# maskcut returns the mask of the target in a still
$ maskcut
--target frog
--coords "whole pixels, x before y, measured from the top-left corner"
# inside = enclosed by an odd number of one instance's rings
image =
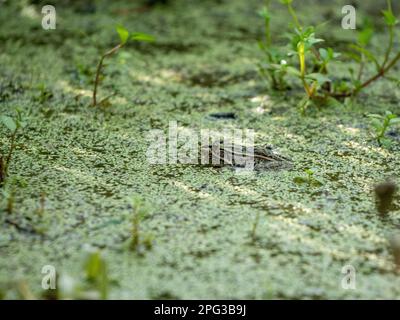
[[[271,145],[265,144],[254,145],[253,152],[249,146],[227,143],[222,142],[224,141],[218,141],[202,148],[202,156],[206,158],[208,154],[208,158],[207,165],[214,167],[223,167],[228,166],[234,168],[245,168],[253,161],[255,171],[268,170],[288,169],[292,167],[292,161],[291,159],[276,152]],[[229,153],[225,158],[225,152],[228,151]]]

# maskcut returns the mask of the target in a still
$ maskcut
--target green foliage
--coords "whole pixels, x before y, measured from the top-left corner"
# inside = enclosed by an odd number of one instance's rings
[[[154,36],[143,33],[134,32],[133,34],[132,32],[131,39],[134,41],[150,42],[154,42],[155,41],[155,37]]]
[[[106,263],[99,251],[90,252],[86,258],[85,264],[85,268],[86,280],[89,284],[93,285],[97,292],[98,292],[101,299],[107,299],[108,293],[108,281],[107,268]]]
[[[5,116],[7,115],[2,115],[0,118],[1,122],[11,133],[12,134],[16,133],[16,131],[26,126],[26,122],[23,119],[21,110],[17,108],[15,117]]]
[[[264,19],[265,29],[265,37],[264,41],[259,41],[260,50],[264,53],[265,59],[266,64],[259,64],[259,71],[262,77],[268,81],[271,85],[272,89],[277,90],[286,90],[289,86],[285,78],[286,78],[288,71],[288,66],[286,61],[287,55],[283,53],[281,49],[276,47],[272,45],[271,28],[270,30],[271,15],[269,7],[271,1],[266,1],[266,6],[258,14]]]
[[[289,42],[287,47],[273,47],[271,41],[270,25],[272,13],[267,5],[260,13],[265,22],[266,37],[264,42],[259,43],[265,54],[267,65],[260,67],[261,74],[268,79],[273,89],[285,90],[289,88],[287,84],[287,77],[296,77],[304,88],[306,95],[297,105],[303,114],[310,105],[320,106],[325,105],[332,105],[333,99],[343,99],[356,96],[361,91],[380,78],[385,77],[398,83],[398,78],[388,78],[387,74],[400,60],[400,51],[393,56],[394,42],[394,28],[399,22],[392,10],[391,0],[387,1],[387,10],[383,11],[384,19],[389,31],[389,39],[383,62],[379,61],[378,57],[367,48],[374,34],[374,29],[371,23],[366,19],[357,35],[357,43],[349,45],[349,51],[344,54],[359,64],[358,72],[353,68],[349,68],[350,80],[336,79],[330,73],[329,65],[337,60],[341,55],[332,48],[323,45],[324,40],[316,35],[316,26],[302,26],[293,6],[294,0],[280,0],[287,8],[292,19],[293,31],[287,35]],[[364,79],[365,63],[371,63],[375,66],[376,74]]]
[[[119,24],[116,28],[116,30],[119,35],[120,39],[120,43],[123,45],[125,45],[129,38],[129,31],[124,27],[120,25]]]
[[[129,245],[129,248],[133,251],[140,253],[145,249],[149,250],[152,248],[153,236],[148,233],[143,234],[140,227],[142,222],[149,213],[149,208],[140,196],[136,195],[131,199],[131,205],[133,209],[132,227],[131,232],[131,237]]]
[[[86,250],[83,259],[83,267],[81,273],[75,276],[71,276],[65,273],[57,274],[57,284],[55,292],[51,292],[51,297],[46,297],[49,293],[48,291],[44,292],[44,297],[55,299],[86,299],[84,300],[92,299],[96,300],[100,299],[105,300],[109,298],[109,288],[111,284],[108,274],[106,261],[100,251],[93,248],[90,248]]]
[[[304,171],[305,175],[306,176],[298,176],[293,179],[293,181],[297,184],[306,184],[309,186],[311,186],[318,187],[323,185],[323,182],[319,179],[314,176],[315,172],[315,171],[311,169],[307,169]]]
[[[117,52],[128,43],[129,39],[133,41],[146,42],[150,42],[155,41],[154,37],[150,35],[136,32],[131,34],[123,25],[119,25],[115,28],[119,36],[120,43],[116,46],[102,55],[98,64],[96,72],[96,76],[94,82],[92,106],[102,105],[106,105],[110,95],[99,102],[97,100],[97,89],[100,82],[101,74],[103,67],[104,59],[113,55]]]
[[[13,212],[15,200],[14,195],[14,188],[11,184],[7,183],[2,189],[1,191],[3,203],[1,203],[2,207],[5,207],[5,211],[9,214],[12,214]]]
[[[45,83],[40,83],[37,87],[38,93],[35,97],[35,100],[42,104],[46,102],[51,98],[52,98],[53,94],[49,88],[47,87]]]
[[[3,115],[0,117],[0,121],[10,133],[9,144],[8,151],[7,152],[1,149],[0,150],[0,187],[4,185],[6,178],[8,175],[8,171],[12,158],[16,145],[16,139],[18,131],[26,126],[25,120],[24,122],[21,111],[17,107],[16,114],[14,118],[9,116]]]
[[[390,111],[386,111],[384,115],[374,114],[369,114],[368,116],[371,120],[371,125],[374,130],[374,137],[380,146],[389,147],[391,144],[391,140],[385,136],[389,128],[392,126],[400,123],[400,117],[397,116]]]
[[[385,23],[390,27],[392,27],[398,24],[399,22],[399,21],[394,14],[392,9],[391,0],[388,0],[387,3],[388,3],[388,7],[387,10],[383,10],[382,12],[384,17]]]

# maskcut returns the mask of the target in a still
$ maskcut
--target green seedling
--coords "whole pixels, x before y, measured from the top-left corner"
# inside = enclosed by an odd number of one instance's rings
[[[3,198],[5,202],[5,210],[8,214],[12,214],[13,213],[15,200],[14,195],[14,189],[11,187],[7,187],[2,188],[1,192],[3,196]]]
[[[310,186],[316,186],[316,187],[324,185],[322,184],[324,183],[317,178],[315,178],[314,173],[315,175],[314,170],[308,169],[304,170],[305,176],[299,176],[295,177],[293,181],[297,184],[306,184]]]
[[[147,249],[151,249],[152,245],[153,237],[149,234],[144,234],[143,236],[140,227],[141,223],[145,217],[149,215],[149,209],[147,206],[139,196],[135,196],[132,200],[133,214],[132,222],[131,237],[129,246],[131,250],[139,252],[143,246]]]
[[[10,143],[8,148],[8,152],[6,152],[6,155],[3,155],[2,150],[0,150],[0,187],[4,184],[7,177],[10,164],[15,150],[16,144],[16,140],[17,134],[20,129],[24,128],[26,124],[22,119],[21,111],[18,108],[16,111],[16,117],[12,118],[8,116],[1,116],[0,119],[3,124],[8,130],[10,133]]]
[[[374,114],[369,114],[368,117],[371,118],[371,124],[374,129],[375,134],[374,137],[380,146],[389,147],[391,144],[391,140],[385,136],[389,128],[392,126],[400,123],[400,118],[398,117],[390,111],[386,111],[384,115]]]
[[[39,206],[36,210],[36,212],[38,216],[43,217],[44,213],[45,213],[45,209],[46,195],[45,193],[41,193],[40,195]]]
[[[53,97],[53,93],[47,87],[45,83],[40,83],[37,87],[37,89],[39,92],[35,98],[36,100],[42,104],[46,102],[51,98]]]
[[[255,219],[253,223],[250,235],[251,236],[251,240],[253,244],[256,243],[257,239],[257,229],[259,224],[260,216],[260,212],[257,212]]]
[[[87,300],[90,299],[96,300],[100,299],[104,300],[109,297],[109,288],[112,283],[109,278],[106,260],[104,258],[100,251],[89,247],[88,253],[85,253],[82,273],[78,276],[74,277],[62,272],[57,273],[56,283],[57,283],[55,290],[48,290],[42,293],[42,297],[46,299],[51,299],[55,300],[60,299],[83,299]]]
[[[94,82],[93,97],[92,104],[94,107],[109,99],[109,97],[105,98],[98,103],[97,98],[97,92],[102,70],[103,68],[104,60],[108,57],[112,56],[127,44],[129,40],[146,42],[150,42],[154,41],[154,37],[143,33],[131,33],[126,29],[122,26],[117,26],[116,30],[118,34],[120,39],[120,43],[116,46],[102,55],[99,62],[97,67],[96,74]]]
[[[106,263],[99,251],[95,251],[89,253],[86,259],[85,266],[85,270],[86,280],[89,284],[93,285],[99,294],[101,300],[107,299],[108,293],[108,279],[107,268]]]

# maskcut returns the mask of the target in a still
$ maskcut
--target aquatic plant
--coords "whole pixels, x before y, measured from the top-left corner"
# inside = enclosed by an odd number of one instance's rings
[[[15,200],[14,195],[14,189],[11,185],[11,188],[7,183],[6,187],[2,188],[1,193],[3,197],[5,204],[5,210],[8,214],[12,214],[13,213]]]
[[[262,63],[258,65],[259,71],[262,77],[268,81],[271,85],[272,89],[279,90],[285,90],[289,88],[286,78],[288,71],[288,65],[285,59],[288,59],[282,49],[272,44],[271,27],[271,21],[270,0],[267,0],[265,6],[258,14],[264,19],[265,31],[265,38],[263,41],[259,41],[259,46],[261,50],[265,56],[265,60],[266,64],[262,64]]]
[[[9,144],[8,151],[3,155],[4,150],[0,150],[0,187],[4,184],[6,179],[8,175],[8,171],[16,146],[16,140],[17,134],[20,129],[24,128],[26,124],[23,120],[21,111],[18,109],[16,109],[16,115],[14,118],[4,115],[0,117],[0,119],[3,124],[8,130],[10,133],[9,140]]]
[[[86,281],[96,289],[99,294],[100,299],[107,299],[108,295],[108,282],[109,282],[108,278],[107,267],[106,263],[104,259],[99,251],[90,252],[86,258],[85,265],[85,272],[86,278],[85,276]]]
[[[260,212],[257,212],[255,219],[253,223],[252,228],[250,234],[251,240],[253,244],[256,243],[257,237],[257,229],[259,224],[260,216]]]
[[[355,82],[355,86],[352,90],[337,94],[340,96],[353,96],[358,94],[362,90],[380,78],[384,77],[391,79],[387,74],[400,60],[400,52],[398,52],[393,55],[394,48],[395,30],[394,32],[395,27],[399,22],[393,12],[391,0],[387,0],[387,10],[382,10],[383,17],[389,33],[389,39],[383,60],[380,64],[378,56],[366,48],[373,34],[373,28],[369,26],[361,31],[358,42],[359,46],[351,46],[360,52],[360,60],[356,59],[356,61],[360,63],[360,69],[357,81]],[[363,81],[361,81],[364,69],[364,58],[375,65],[376,73],[372,76]]]
[[[41,103],[42,104],[46,102],[51,98],[53,97],[53,93],[51,91],[46,85],[45,83],[39,83],[37,86],[38,93],[35,97],[35,100]]]
[[[311,169],[307,169],[304,171],[305,175],[306,176],[297,176],[292,180],[297,184],[307,184],[310,186],[322,186],[323,184],[323,182],[319,179],[315,177],[315,171]]]
[[[151,249],[153,237],[150,233],[142,234],[140,227],[142,221],[149,213],[149,208],[144,202],[142,198],[138,196],[134,196],[132,199],[133,216],[132,220],[131,237],[130,241],[129,248],[134,251],[140,251],[143,247],[147,249]]]
[[[141,41],[150,42],[154,41],[154,37],[150,35],[142,33],[135,33],[137,32],[131,34],[127,29],[122,26],[117,26],[116,29],[120,39],[120,43],[113,48],[109,50],[102,55],[100,59],[97,67],[96,74],[94,82],[93,97],[92,106],[96,106],[110,98],[108,97],[104,98],[99,103],[97,100],[97,96],[98,86],[100,82],[101,74],[103,68],[104,60],[108,57],[113,55],[126,45],[129,39],[136,41]]]
[[[349,68],[350,80],[336,79],[330,73],[329,65],[342,55],[332,48],[320,46],[325,40],[316,36],[317,27],[302,25],[293,6],[294,0],[280,0],[287,8],[294,26],[294,31],[288,35],[290,42],[289,47],[278,48],[272,47],[270,27],[270,12],[267,7],[261,12],[265,21],[266,39],[261,47],[266,54],[267,67],[262,69],[263,74],[267,75],[274,89],[281,89],[286,86],[285,75],[294,76],[299,80],[306,94],[297,107],[303,114],[310,104],[318,106],[329,104],[333,100],[357,96],[361,91],[382,77],[395,81],[399,79],[390,78],[388,74],[400,60],[400,52],[394,53],[395,26],[399,23],[393,12],[391,0],[387,0],[387,9],[382,12],[388,29],[389,39],[383,60],[379,62],[377,55],[367,49],[374,32],[370,24],[366,24],[359,33],[357,43],[350,46],[350,52],[345,54],[359,64],[359,69],[356,76],[353,68]],[[365,68],[366,62],[371,62],[375,65],[376,73],[364,79]]]
[[[400,118],[398,117],[390,111],[386,111],[384,115],[374,114],[369,114],[368,117],[371,118],[371,124],[374,129],[374,137],[380,146],[390,147],[391,143],[391,140],[385,136],[390,127],[396,124],[400,124]]]
[[[109,278],[106,260],[103,256],[102,252],[89,246],[84,254],[81,274],[72,276],[64,272],[57,273],[56,282],[56,288],[51,290],[46,290],[42,292],[42,298],[51,300],[68,299],[91,299],[96,300],[101,299],[106,300],[109,296],[109,289],[111,282]]]

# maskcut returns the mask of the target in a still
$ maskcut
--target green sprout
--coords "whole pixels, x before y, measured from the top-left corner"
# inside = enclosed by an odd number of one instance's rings
[[[374,114],[369,114],[368,117],[371,118],[371,124],[374,129],[374,137],[380,146],[389,147],[391,144],[391,140],[385,136],[389,128],[394,125],[400,123],[400,118],[394,114],[390,111],[386,111],[384,115]]]
[[[7,128],[10,133],[10,143],[8,148],[8,152],[6,152],[6,155],[3,155],[3,150],[0,150],[0,188],[4,184],[7,177],[9,168],[16,146],[16,140],[17,134],[19,130],[25,127],[26,123],[23,121],[21,111],[17,108],[15,118],[3,115],[0,118],[1,123]]]
[[[252,226],[251,233],[250,231],[251,240],[253,244],[256,243],[257,237],[257,229],[259,224],[260,216],[260,212],[257,212],[255,219]]]
[[[14,194],[15,192],[13,186],[10,187],[8,182],[1,191],[5,204],[5,210],[8,214],[12,214],[14,210],[14,206],[15,200]]]
[[[94,251],[89,253],[87,257],[86,256],[85,269],[86,281],[96,289],[99,294],[100,298],[104,300],[107,299],[108,293],[108,285],[109,279],[108,281],[107,267],[106,263],[104,259],[99,251]]]
[[[42,292],[42,298],[54,300],[63,299],[73,299],[96,300],[100,299],[105,300],[109,298],[109,288],[114,283],[110,280],[106,261],[101,251],[91,247],[90,247],[85,250],[81,272],[77,276],[72,276],[63,272],[57,273],[56,281],[57,281],[56,289]]]
[[[153,236],[150,234],[142,234],[141,230],[140,225],[143,220],[149,213],[149,208],[144,202],[142,198],[138,196],[134,196],[132,200],[133,214],[132,222],[131,237],[129,247],[132,251],[140,252],[144,248],[148,250],[152,248]]]
[[[98,103],[97,100],[97,93],[104,62],[105,58],[109,57],[113,55],[122,48],[126,45],[129,40],[145,42],[150,42],[154,41],[154,37],[150,35],[142,33],[130,33],[127,29],[120,25],[115,28],[120,38],[120,43],[116,46],[102,55],[98,64],[94,83],[93,96],[92,106],[96,106],[99,104],[101,104],[110,98],[108,97],[105,98]]]
[[[323,185],[323,182],[314,176],[315,172],[315,171],[311,169],[307,169],[304,171],[305,175],[306,176],[298,176],[293,179],[293,181],[297,184],[306,184],[309,186],[313,186],[318,187]]]

